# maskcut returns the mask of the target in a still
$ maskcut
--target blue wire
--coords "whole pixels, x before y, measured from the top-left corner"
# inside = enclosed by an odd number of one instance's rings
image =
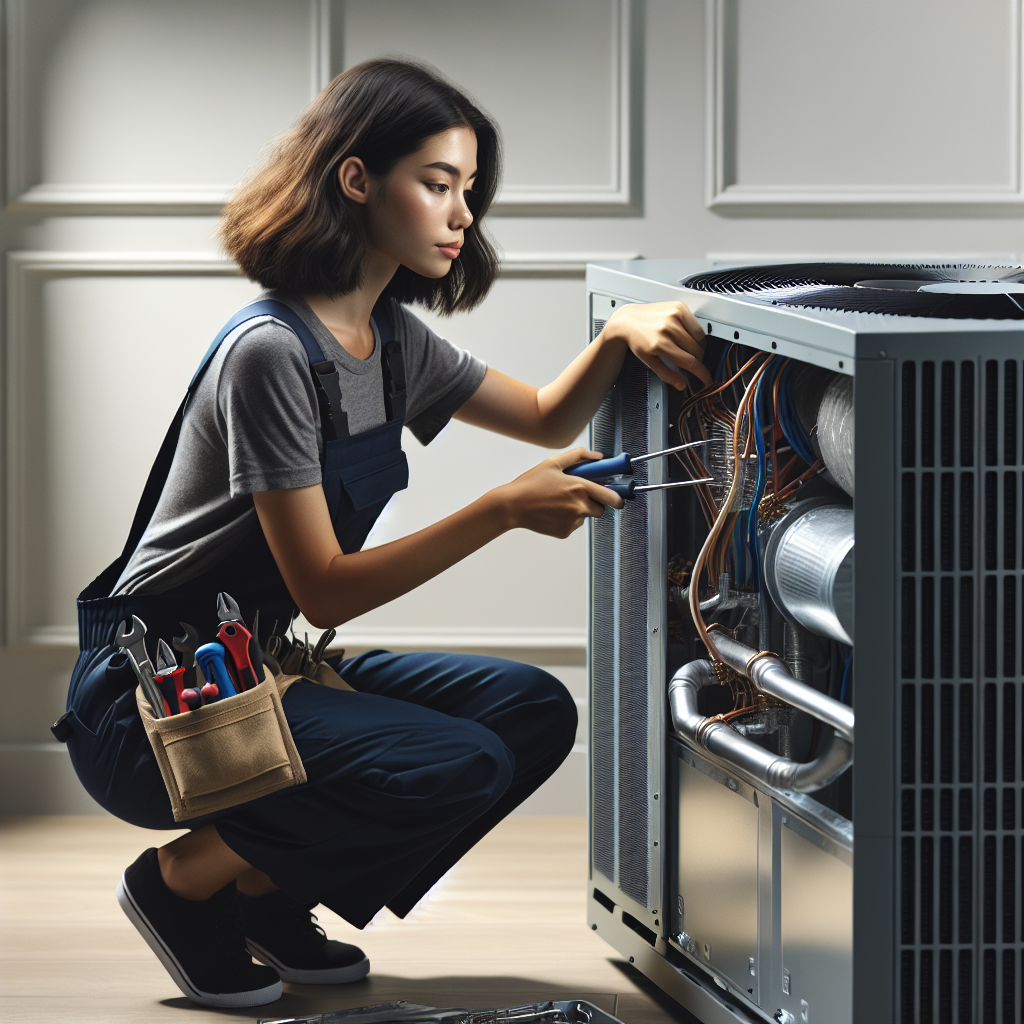
[[[842,680],[840,698],[841,702],[849,704],[848,695],[848,685],[850,677],[853,655],[852,649],[847,656]]]
[[[797,415],[790,385],[790,378],[793,364],[789,363],[785,368],[780,385],[779,419],[782,430],[794,451],[798,455],[810,466],[815,460],[814,451],[810,444],[808,436],[804,430]]]

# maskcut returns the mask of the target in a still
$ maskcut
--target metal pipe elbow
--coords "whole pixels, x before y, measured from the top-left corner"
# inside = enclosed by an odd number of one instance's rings
[[[854,741],[855,718],[852,708],[795,679],[784,661],[769,652],[758,652],[734,639],[724,632],[717,629],[714,633],[714,643],[722,660],[733,669],[748,678],[761,690],[806,712],[836,730],[852,745]]]
[[[804,793],[813,792],[828,785],[853,762],[852,744],[833,730],[822,740],[823,746],[814,761],[802,763],[776,755],[747,739],[723,722],[703,716],[697,709],[697,694],[706,686],[719,684],[711,662],[696,660],[686,664],[675,673],[668,686],[668,701],[674,729],[678,735],[723,760],[735,765],[765,784],[775,788]]]

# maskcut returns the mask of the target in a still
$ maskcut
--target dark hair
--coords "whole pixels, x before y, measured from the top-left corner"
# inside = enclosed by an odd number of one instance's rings
[[[219,231],[226,248],[246,276],[265,287],[295,294],[341,295],[359,287],[366,244],[364,212],[343,194],[338,178],[339,164],[352,155],[360,158],[374,177],[385,177],[403,156],[416,152],[429,137],[460,127],[472,128],[477,138],[477,175],[469,205],[475,220],[465,231],[462,252],[445,277],[431,280],[401,265],[384,293],[404,302],[414,301],[443,314],[474,308],[486,295],[498,274],[498,256],[480,224],[494,198],[501,174],[501,144],[496,124],[462,92],[429,65],[402,58],[385,57],[368,60],[336,76],[277,143],[265,164],[226,204]]]

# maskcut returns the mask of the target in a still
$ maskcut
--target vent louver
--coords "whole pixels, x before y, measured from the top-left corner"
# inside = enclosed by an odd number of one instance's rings
[[[898,704],[900,757],[899,937],[899,1006],[903,1024],[1021,1021],[1024,894],[1019,888],[1024,868],[1020,802],[1021,656],[1018,639],[1023,632],[1019,553],[1024,550],[1018,513],[1021,362],[989,360],[901,364],[899,528],[901,693]]]
[[[648,501],[641,495],[618,513],[591,520],[592,569],[591,672],[592,724],[591,728],[592,846],[594,867],[642,907],[659,906],[660,894],[650,892],[650,835],[648,769],[649,731],[652,727],[648,695],[647,611],[648,603]],[[651,379],[644,365],[633,357],[627,357],[621,375],[593,421],[593,445],[602,452],[648,451],[648,395]],[[637,483],[646,482],[646,466],[636,465]],[[655,727],[661,728],[659,707]]]

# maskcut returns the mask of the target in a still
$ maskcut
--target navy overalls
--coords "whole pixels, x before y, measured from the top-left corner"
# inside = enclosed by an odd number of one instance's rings
[[[283,706],[309,781],[241,806],[187,822],[193,828],[212,821],[225,843],[297,901],[322,903],[361,928],[385,905],[402,917],[462,855],[551,775],[571,750],[576,728],[576,706],[560,681],[534,667],[481,656],[371,652],[336,666],[355,693],[298,681],[284,694]],[[77,774],[88,792],[108,811],[138,826],[157,829],[179,828],[136,707],[134,673],[113,642],[118,623],[136,613],[147,624],[149,645],[181,633],[180,620],[196,625],[204,642],[216,636],[216,593],[230,592],[250,625],[258,608],[264,628],[277,621],[281,633],[295,614],[294,604],[258,524],[243,542],[202,575],[159,595],[108,596],[150,521],[169,471],[189,396],[185,398],[152,469],[124,551],[79,597],[80,655],[72,677],[62,729]],[[387,423],[349,437],[333,367],[300,317],[281,301],[262,300],[239,310],[213,343],[190,386],[191,393],[220,342],[244,321],[269,313],[293,329],[306,347],[321,410],[323,485],[336,535],[344,553],[357,552],[392,493],[408,485],[408,468],[401,444],[406,390],[398,343],[394,342],[390,305],[383,300],[373,312],[382,348]]]

